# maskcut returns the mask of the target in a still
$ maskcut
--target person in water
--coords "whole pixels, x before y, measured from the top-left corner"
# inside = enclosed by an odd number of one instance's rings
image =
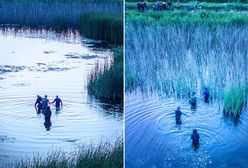
[[[43,99],[42,97],[41,105],[42,103],[42,112],[45,113],[46,109],[47,108],[49,103],[49,98],[48,100],[47,95],[45,95]]]
[[[199,141],[200,137],[199,134],[198,134],[196,129],[194,129],[192,134],[191,137],[192,141],[192,145],[195,149],[196,150],[199,146]]]
[[[197,101],[197,97],[195,96],[195,92],[193,92],[189,102],[190,102],[191,106],[194,107],[196,106]]]
[[[179,124],[181,123],[181,117],[182,113],[179,106],[178,108],[177,106],[177,110],[176,108],[175,113],[176,123]]]
[[[38,95],[37,94],[37,98],[35,104],[35,108],[38,114],[41,113],[42,103],[41,104],[42,98],[42,97]]]
[[[56,109],[59,109],[61,104],[62,107],[63,105],[62,101],[57,95],[56,97],[52,103],[56,103],[55,104]]]
[[[45,121],[44,125],[47,131],[49,131],[51,126],[51,117],[52,113],[50,108],[51,107],[47,106],[44,113],[45,117]]]
[[[209,92],[207,88],[205,88],[203,92],[204,101],[207,102],[209,102]]]

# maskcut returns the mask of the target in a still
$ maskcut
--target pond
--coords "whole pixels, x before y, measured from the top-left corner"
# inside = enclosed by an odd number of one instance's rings
[[[215,102],[205,103],[200,99],[196,109],[192,109],[186,99],[162,98],[158,98],[158,96],[145,96],[138,92],[125,95],[125,109],[126,117],[125,122],[126,162],[126,168],[141,167],[162,167],[166,168],[175,167],[209,168],[222,167],[229,167],[244,168],[248,163],[247,159],[248,151],[247,141],[248,135],[247,129],[248,125],[248,114],[246,109],[242,114],[238,122],[234,122],[229,118],[223,117],[223,108],[221,103]],[[191,145],[191,135],[193,129],[197,129],[200,136],[200,146],[198,150],[194,151]],[[182,113],[182,124],[178,125],[175,121],[175,110],[180,105]]]
[[[55,32],[43,30],[38,30],[7,28],[0,29],[0,44],[1,48],[0,53],[0,114],[0,163],[4,164],[23,157],[29,157],[38,152],[44,153],[57,148],[65,150],[70,150],[78,144],[98,143],[102,140],[112,142],[122,135],[123,123],[123,115],[121,107],[102,103],[88,96],[86,86],[88,76],[90,72],[94,67],[96,63],[104,63],[112,60],[111,46],[99,41],[84,38],[80,36],[78,32],[55,33]],[[61,110],[56,111],[54,105],[51,105],[52,115],[51,120],[52,124],[49,131],[44,125],[44,114],[37,114],[34,105],[37,93],[43,97],[47,93],[49,101],[53,101],[57,94],[62,100],[64,105]]]

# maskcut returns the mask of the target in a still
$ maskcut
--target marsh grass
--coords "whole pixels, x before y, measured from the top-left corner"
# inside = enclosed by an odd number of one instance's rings
[[[227,89],[224,94],[224,111],[225,115],[231,114],[234,118],[238,118],[240,115],[246,100],[245,99],[245,89],[242,87],[230,87],[232,88]]]
[[[123,15],[121,14],[101,13],[91,12],[93,13],[87,13],[80,16],[80,32],[85,35],[91,38],[101,39],[115,43],[123,44]]]
[[[104,102],[112,103],[117,104],[123,104],[123,53],[122,48],[119,48],[114,51],[114,61],[110,63],[106,62],[103,68],[98,64],[97,63],[94,69],[93,69],[89,75],[87,84],[88,94],[97,98]]]
[[[83,168],[81,167],[88,168],[123,168],[123,143],[122,139],[118,139],[113,145],[107,142],[101,142],[96,145],[82,145],[77,148],[79,149],[72,152],[65,152],[61,150],[52,151],[46,155],[42,155],[38,154],[31,159],[24,159],[18,160],[12,163],[5,166],[5,168]]]
[[[126,12],[126,18],[127,20],[145,24],[152,24],[156,23],[162,25],[175,24],[179,24],[183,25],[188,24],[188,25],[201,24],[218,25],[222,24],[224,25],[229,24],[233,24],[240,25],[248,23],[248,14],[245,12],[226,12],[204,11],[206,10],[200,11],[194,11],[192,12],[184,11],[178,10],[180,11],[175,11],[171,12],[167,11],[165,12],[153,11],[149,11],[141,13],[142,12],[136,11],[130,11]]]
[[[75,29],[86,34],[87,35],[91,33],[93,38],[100,38],[105,37],[101,40],[105,40],[113,42],[121,41],[122,35],[120,37],[120,33],[124,29],[120,26],[123,26],[119,23],[122,22],[122,17],[123,8],[122,1],[116,0],[111,1],[111,0],[100,1],[96,0],[91,1],[85,0],[74,0],[76,1],[68,0],[57,0],[53,1],[49,0],[36,0],[32,1],[28,0],[22,0],[18,1],[16,0],[8,1],[4,0],[0,2],[0,25],[13,25],[21,27],[42,28],[52,29],[61,31],[67,29]],[[87,23],[91,23],[93,22],[88,20],[90,19],[82,17],[83,14],[87,14],[92,12],[99,13],[96,17],[89,18],[94,20],[94,26],[92,30],[87,29]],[[103,19],[109,21],[104,23],[106,24],[102,24],[103,20],[99,25],[99,19]],[[101,14],[105,17],[98,18]],[[90,30],[90,33],[84,33]],[[106,33],[102,36],[101,33]],[[96,26],[103,26],[102,28]],[[108,27],[105,26],[107,23]]]
[[[211,89],[211,97],[215,100],[223,100],[225,89],[237,85],[237,83],[245,85],[247,82],[247,46],[248,42],[247,38],[243,38],[248,32],[248,24],[239,25],[233,24],[218,24],[214,25],[204,24],[165,24],[141,22],[131,20],[127,20],[126,25],[126,66],[125,70],[126,76],[126,91],[132,91],[138,89],[147,92],[157,93],[164,96],[175,97],[187,97],[191,91],[196,91],[198,96],[201,96],[202,88],[206,86]]]

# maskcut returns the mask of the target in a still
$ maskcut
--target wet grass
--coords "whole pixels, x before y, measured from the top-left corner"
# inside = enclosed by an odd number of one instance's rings
[[[97,145],[79,146],[78,149],[72,152],[64,152],[60,150],[56,151],[53,151],[46,155],[36,155],[31,159],[26,159],[18,160],[4,167],[7,168],[123,168],[123,143],[121,139],[120,139],[115,142],[115,144],[111,144],[106,142],[102,142]]]
[[[88,92],[88,94],[97,98],[104,102],[112,103],[117,104],[123,104],[123,48],[119,48],[114,51],[114,61],[113,61],[110,66],[106,61],[104,68],[101,67],[97,64],[90,74],[88,78],[87,86]]]
[[[239,117],[244,106],[246,100],[245,99],[245,89],[242,87],[232,87],[228,89],[227,89],[224,94],[224,111],[225,115],[229,115],[229,114],[235,118],[237,118]]]
[[[85,35],[92,38],[100,39],[112,42],[112,43],[123,44],[123,15],[121,14],[109,14],[99,13],[93,12],[95,13],[89,13],[81,15],[80,20],[80,32]]]

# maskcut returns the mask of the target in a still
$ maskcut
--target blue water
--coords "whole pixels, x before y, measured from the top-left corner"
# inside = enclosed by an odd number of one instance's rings
[[[0,44],[1,48],[0,53],[0,119],[0,165],[25,157],[30,157],[34,154],[47,152],[58,148],[67,151],[75,147],[79,144],[98,143],[102,140],[112,142],[122,135],[123,123],[122,109],[120,107],[102,103],[88,97],[86,86],[88,75],[97,62],[101,65],[107,61],[111,61],[113,57],[111,49],[100,47],[101,42],[83,38],[76,32],[69,32],[65,34],[59,34],[43,30],[38,31],[24,30],[14,31],[14,29],[0,30]],[[56,95],[59,95],[64,104],[63,108],[59,111],[55,111],[55,106],[51,104],[52,114],[51,120],[52,124],[50,131],[47,131],[44,125],[44,118],[43,114],[37,114],[34,107],[37,93],[43,96],[47,94],[50,101],[53,101]]]
[[[125,98],[125,140],[126,144],[125,148],[126,168],[179,168],[183,167],[196,168],[225,168],[229,167],[242,168],[246,168],[248,164],[247,158],[248,154],[248,146],[247,142],[248,136],[247,127],[248,129],[248,115],[247,110],[244,110],[238,122],[235,122],[229,118],[223,117],[222,109],[222,103],[216,102],[205,103],[200,99],[196,109],[191,109],[186,99],[178,99],[158,98],[158,96],[145,96],[138,92],[136,93],[126,93]],[[198,150],[194,151],[191,145],[191,141],[190,137],[193,129],[197,129],[200,135],[200,146]],[[177,106],[181,106],[182,116],[182,124],[178,126],[175,122],[175,111]]]

